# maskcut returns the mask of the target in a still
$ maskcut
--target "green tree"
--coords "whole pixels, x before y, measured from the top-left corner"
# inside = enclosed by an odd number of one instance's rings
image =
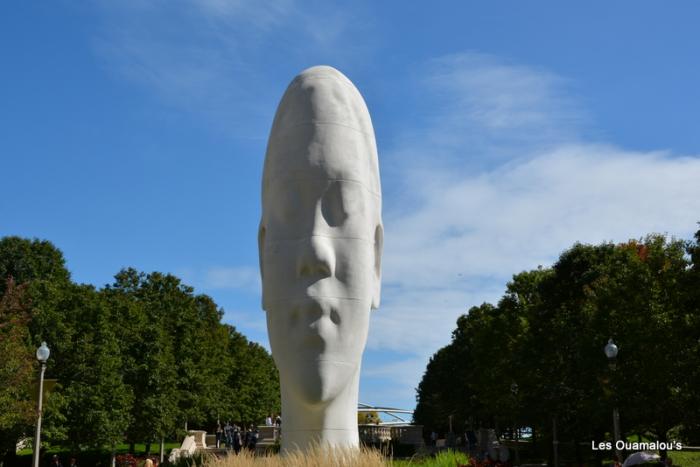
[[[377,424],[381,423],[381,419],[377,411],[370,411],[366,412],[358,412],[358,425],[371,424]]]
[[[26,286],[17,286],[12,278],[6,280],[3,288],[4,292],[0,301],[0,353],[2,360],[0,367],[0,434],[0,459],[9,454],[14,454],[16,442],[22,435],[27,433],[29,428],[34,422],[34,405],[31,399],[31,389],[35,379],[36,361],[30,342],[27,324],[30,318],[29,307],[26,294]]]
[[[73,283],[65,266],[62,253],[49,242],[8,237],[0,239],[0,269],[3,297],[0,321],[0,352],[8,356],[0,368],[0,402],[12,399],[8,412],[0,412],[0,449],[9,450],[33,421],[33,408],[25,382],[33,379],[34,349],[43,339],[50,345],[51,355],[46,376],[59,380],[45,406],[42,440],[79,450],[88,447],[112,447],[125,438],[132,443],[157,441],[176,434],[189,423],[197,427],[211,425],[220,415],[237,413],[237,420],[255,422],[268,413],[279,411],[279,384],[277,372],[271,357],[262,347],[248,341],[231,326],[222,324],[223,311],[207,295],[199,295],[173,275],[158,273],[145,274],[130,268],[118,272],[113,285],[101,289]]]
[[[682,433],[687,443],[691,445],[696,445],[700,443],[700,392],[697,388],[700,388],[700,229],[695,234],[694,239],[687,244],[687,252],[690,259],[690,267],[686,276],[685,291],[685,304],[683,312],[679,319],[679,331],[684,339],[681,345],[673,349],[679,352],[676,356],[681,364],[679,371],[683,376],[681,385],[678,389],[678,394],[682,400],[681,404],[683,413],[682,420]]]
[[[69,271],[65,268],[63,255],[53,244],[44,240],[32,240],[15,237],[3,237],[0,241],[0,290],[5,291],[9,279],[22,289],[23,302],[29,315],[22,333],[28,331],[27,344],[32,356],[29,361],[35,363],[33,352],[42,340],[46,340],[53,353],[47,367],[46,377],[50,378],[55,376],[56,364],[56,356],[61,354],[65,346],[60,345],[56,346],[54,336],[61,335],[61,343],[67,342],[70,337],[69,329],[64,329],[65,319],[52,307],[47,305],[49,301],[57,301],[65,288],[71,285]],[[42,431],[44,440],[60,440],[64,433],[62,409],[64,401],[58,387],[53,396],[45,401]],[[12,409],[7,412],[8,416],[23,416]],[[3,364],[3,370],[12,368],[9,361]],[[68,331],[67,335],[61,334],[62,330]]]
[[[66,364],[70,369],[72,376],[64,381],[64,394],[67,400],[66,421],[69,442],[75,451],[83,445],[99,448],[105,446],[114,446],[123,441],[125,432],[130,422],[133,397],[131,389],[124,381],[124,370],[119,343],[115,335],[111,312],[103,295],[89,287],[83,287],[86,299],[82,306],[82,325],[76,323],[81,329],[74,350],[74,357]]]
[[[540,269],[516,275],[496,307],[486,304],[471,309],[468,314],[459,318],[451,343],[433,356],[418,389],[417,421],[437,427],[444,426],[448,413],[474,417],[476,421],[491,426],[508,423],[509,417],[549,438],[553,419],[558,420],[559,438],[572,440],[601,439],[611,430],[610,414],[614,405],[620,408],[624,433],[651,433],[663,441],[670,429],[682,422],[687,436],[692,436],[698,426],[697,398],[699,341],[698,285],[699,231],[693,244],[654,235],[622,244],[576,245],[563,253],[551,269]],[[612,336],[620,347],[617,369],[611,372],[601,349]],[[513,383],[517,384],[517,393],[508,390]]]
[[[0,238],[0,280],[0,297],[4,292],[7,277],[12,277],[17,285],[22,284],[38,279],[61,283],[67,283],[70,279],[70,275],[65,266],[63,255],[53,244],[45,240],[29,240],[14,236]]]
[[[131,422],[127,431],[127,438],[132,444],[145,441],[149,443],[174,433],[178,414],[177,372],[173,341],[168,332],[168,311],[174,308],[171,286],[174,282],[170,279],[162,280],[160,275],[151,280],[144,274],[131,269],[126,269],[117,274],[115,283],[105,291],[113,307],[118,336],[123,351],[124,371],[124,380],[133,390],[134,402],[131,408]]]
[[[228,418],[246,423],[260,423],[269,413],[280,413],[280,391],[278,371],[270,354],[258,344],[249,341],[232,326],[227,326],[229,343],[228,344],[230,371],[227,375],[227,395],[224,416]]]

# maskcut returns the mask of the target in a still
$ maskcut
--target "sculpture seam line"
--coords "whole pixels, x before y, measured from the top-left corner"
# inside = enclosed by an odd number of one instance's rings
[[[334,239],[351,240],[362,241],[371,244],[375,244],[376,242],[368,238],[363,237],[341,236],[334,236],[318,234],[314,234],[306,237],[293,238],[287,239],[268,239],[266,238],[265,242],[271,244],[280,243],[284,243],[301,242],[308,239],[317,237],[322,238]]]
[[[302,173],[298,171],[286,172],[280,170],[275,170],[267,172],[273,174],[275,176],[266,175],[263,181],[268,184],[279,178],[285,178],[289,180],[317,180],[317,177],[305,176],[288,176],[287,173]],[[327,178],[328,182],[338,181],[342,181],[359,184],[370,194],[380,199],[382,198],[381,193],[375,191],[360,180],[345,178]]]
[[[346,300],[358,301],[359,302],[365,301],[370,302],[371,300],[364,299],[351,297],[342,297],[326,296],[312,295],[308,295],[303,297],[291,297],[273,298],[269,298],[264,301],[268,302],[291,301],[310,299],[309,298],[327,299]]]
[[[272,140],[278,139],[281,133],[283,135],[286,131],[295,129],[302,126],[329,125],[339,126],[353,130],[362,134],[368,136],[374,137],[374,134],[351,125],[346,124],[338,122],[315,120],[307,120],[291,125],[286,126],[282,129],[277,131],[279,132]]]
[[[340,76],[330,73],[322,73],[316,72],[313,74],[307,74],[305,75],[301,74],[293,79],[288,88],[299,87],[303,81],[312,80],[333,80],[343,84],[347,87],[352,91],[359,93],[356,88],[348,78],[344,76]]]

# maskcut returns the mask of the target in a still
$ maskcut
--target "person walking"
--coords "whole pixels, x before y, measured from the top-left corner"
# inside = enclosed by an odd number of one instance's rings
[[[236,425],[234,425],[233,440],[233,446],[235,453],[235,454],[239,454],[240,451],[242,447],[242,440],[240,428]]]
[[[258,440],[259,436],[259,432],[257,428],[253,425],[251,425],[250,428],[250,437],[249,444],[248,448],[254,453],[255,453],[256,447]]]
[[[253,431],[249,428],[245,428],[245,431],[243,439],[243,446],[245,449],[249,449],[250,444],[251,440],[251,431]]]
[[[224,434],[225,438],[226,448],[229,449],[232,447],[233,443],[233,428],[230,423],[230,421],[227,421],[225,426],[224,427]]]
[[[216,435],[216,448],[219,449],[220,447],[223,436],[223,430],[221,426],[220,422],[217,422]]]
[[[281,424],[282,422],[281,415],[278,414],[274,419],[274,423],[275,427],[274,432],[274,439],[277,440],[281,438]]]

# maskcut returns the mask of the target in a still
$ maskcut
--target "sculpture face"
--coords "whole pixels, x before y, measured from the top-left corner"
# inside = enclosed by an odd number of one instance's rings
[[[289,87],[279,106],[267,151],[263,184],[263,212],[259,234],[260,262],[263,287],[263,307],[266,311],[272,353],[279,369],[283,386],[307,405],[321,405],[334,399],[358,372],[367,337],[370,309],[378,307],[382,241],[381,204],[374,138],[368,113],[358,92],[344,76],[332,68],[316,67],[301,74]]]

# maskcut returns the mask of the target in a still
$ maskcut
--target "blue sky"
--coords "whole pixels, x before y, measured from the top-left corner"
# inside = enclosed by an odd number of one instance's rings
[[[55,2],[5,3],[0,12],[0,234],[50,239],[63,251],[75,281],[104,285],[124,266],[175,273],[225,308],[225,320],[267,347],[264,315],[260,308],[256,236],[260,212],[260,180],[267,137],[276,106],[289,81],[302,69],[318,64],[335,65],[355,83],[369,106],[377,137],[384,194],[385,251],[383,304],[373,315],[359,398],[365,403],[413,408],[417,385],[430,355],[448,342],[457,317],[473,305],[497,300],[513,273],[549,264],[573,242],[623,241],[656,232],[689,239],[700,220],[700,31],[700,7],[694,2],[462,2],[329,2],[216,0]]]

